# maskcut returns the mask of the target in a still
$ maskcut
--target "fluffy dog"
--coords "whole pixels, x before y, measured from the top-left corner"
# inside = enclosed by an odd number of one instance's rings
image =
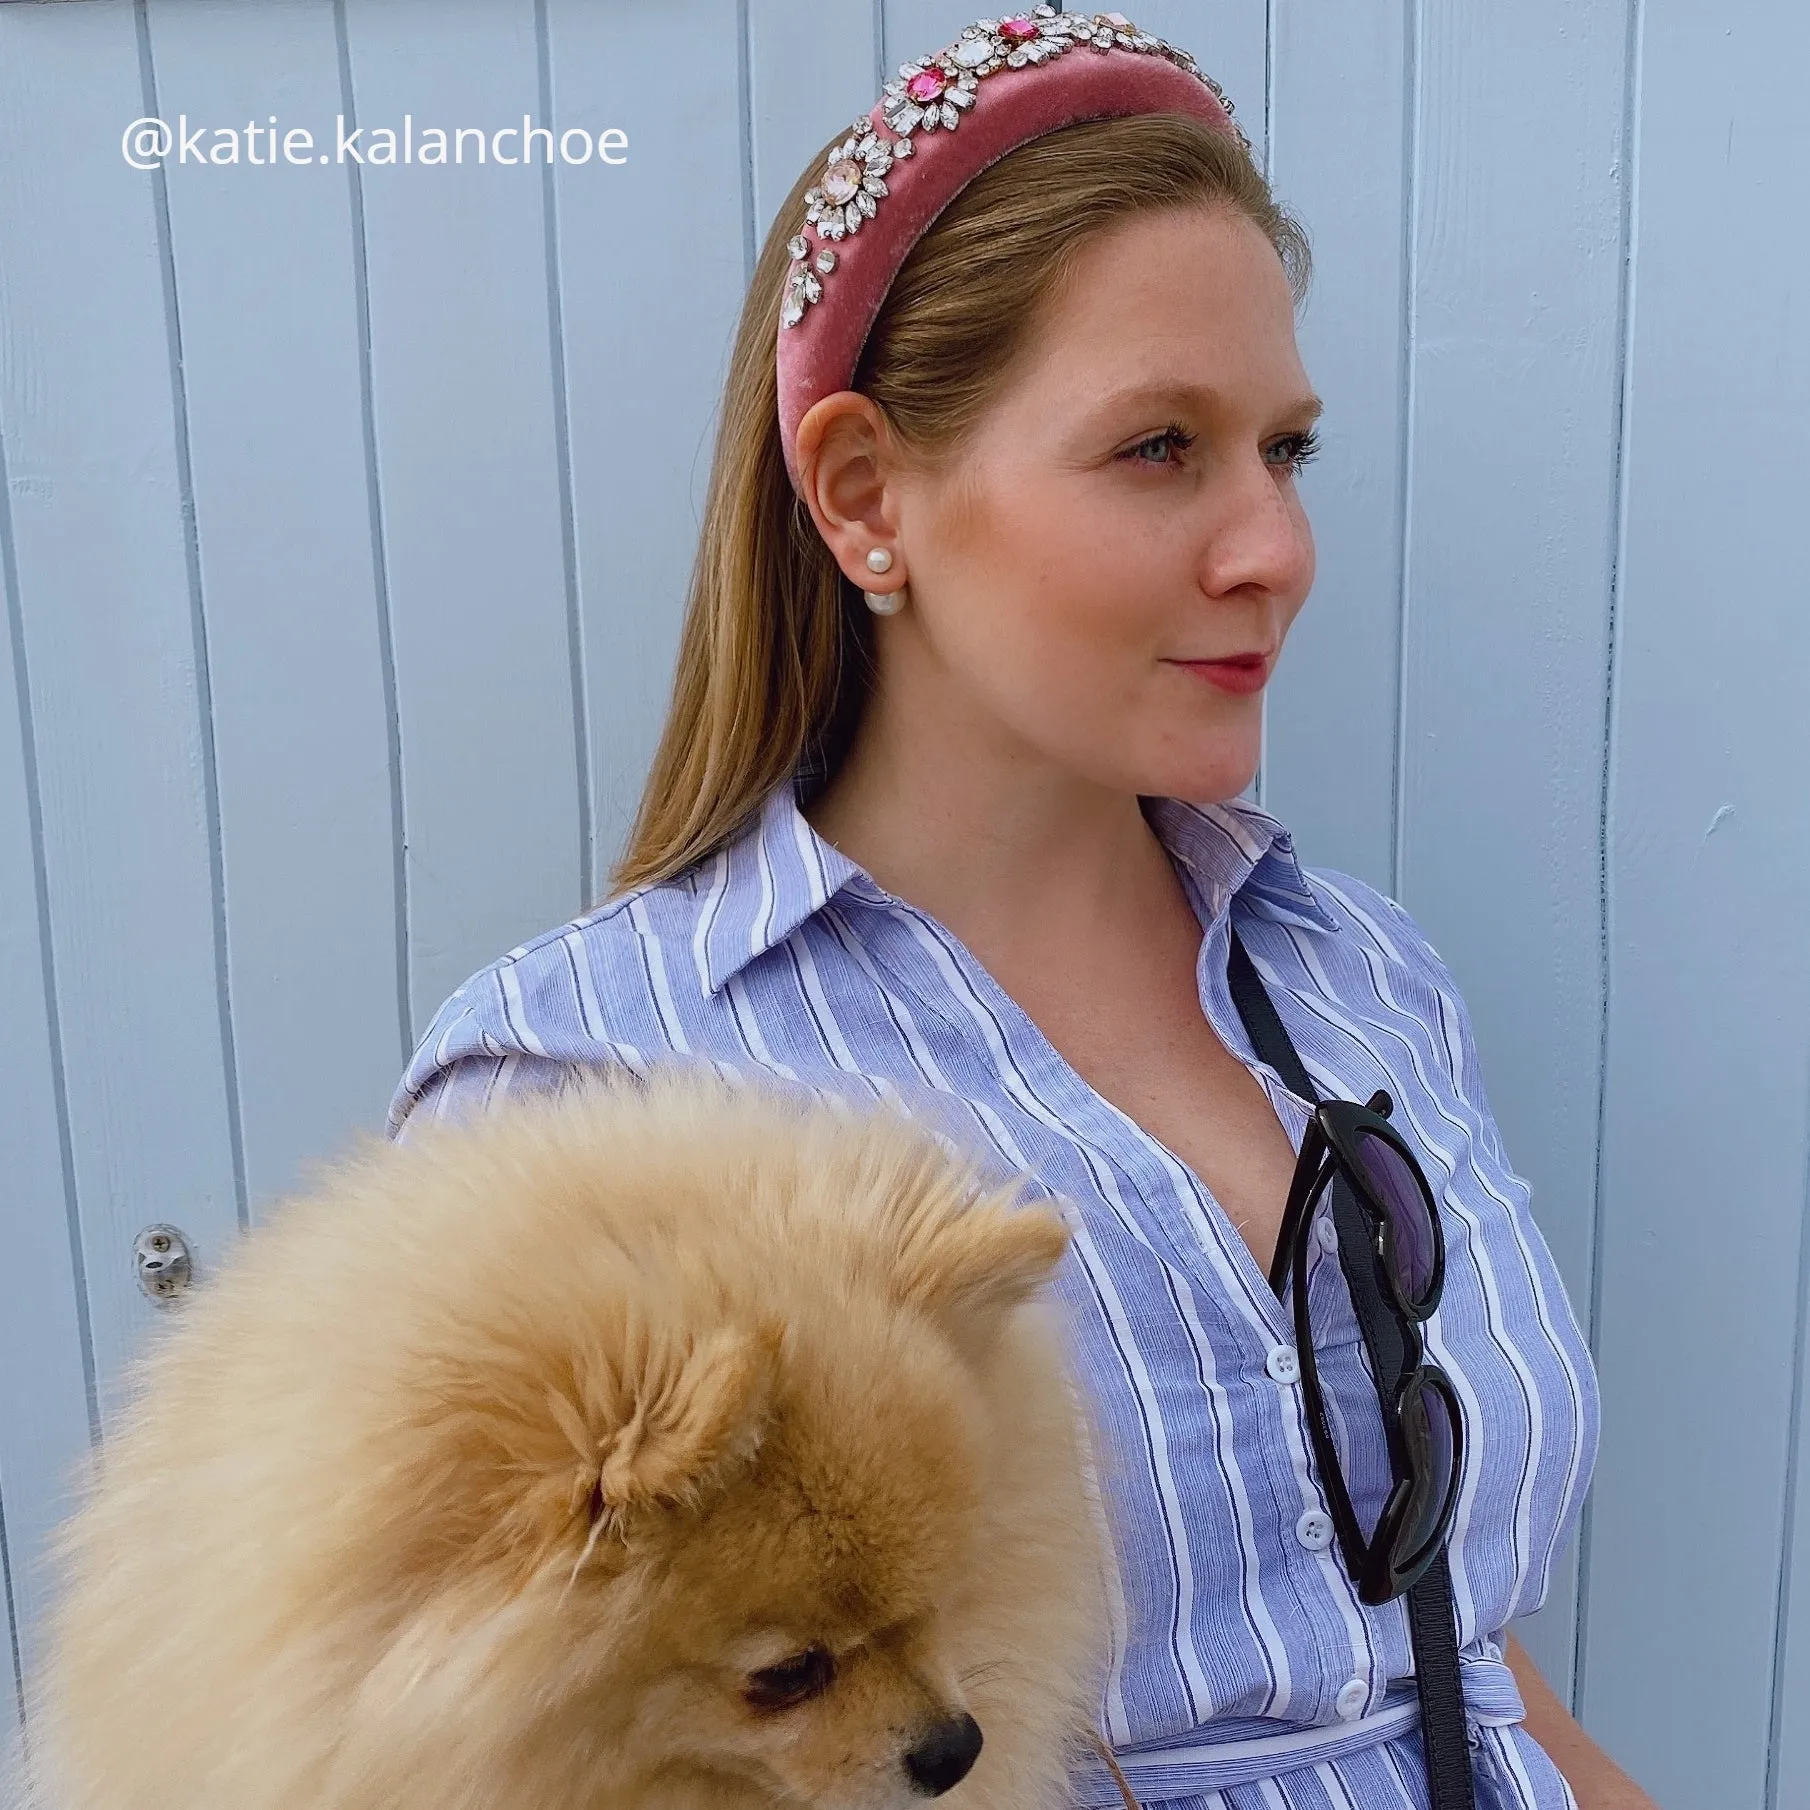
[[[1080,1427],[1050,1307],[1036,1298],[1067,1244],[1060,1218],[994,1186],[920,1125],[893,1111],[833,1109],[681,1065],[636,1080],[600,1078],[393,1146],[368,1144],[252,1234],[163,1330],[60,1552],[66,1575],[35,1725],[51,1810],[745,1810],[777,1805],[886,1810],[950,1790],[967,1810],[1052,1806],[1097,1700],[1101,1555]]]

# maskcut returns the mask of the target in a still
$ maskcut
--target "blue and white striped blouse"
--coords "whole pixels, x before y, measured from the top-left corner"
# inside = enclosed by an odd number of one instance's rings
[[[390,1125],[476,1109],[511,1087],[553,1085],[574,1065],[646,1063],[678,1055],[949,1116],[991,1157],[1079,1207],[1080,1230],[1062,1281],[1078,1357],[1104,1439],[1118,1527],[1119,1610],[1102,1722],[1141,1800],[1242,1810],[1419,1810],[1426,1797],[1403,1604],[1361,1605],[1331,1540],[1306,1433],[1289,1321],[1239,1232],[1186,1164],[1083,1081],[956,938],[816,836],[787,783],[732,845],[676,879],[637,890],[522,946],[467,981],[436,1015],[397,1092]],[[1149,799],[1145,810],[1179,871],[1205,934],[1197,971],[1202,1009],[1223,1043],[1255,1072],[1297,1149],[1309,1109],[1251,1049],[1226,980],[1230,914],[1321,1092],[1361,1101],[1383,1086],[1443,1202],[1449,1270],[1427,1343],[1459,1389],[1470,1435],[1450,1557],[1482,1791],[1506,1810],[1562,1810],[1571,1794],[1519,1723],[1523,1709],[1495,1637],[1543,1601],[1556,1555],[1576,1521],[1596,1448],[1598,1403],[1588,1355],[1519,1176],[1509,1167],[1484,1095],[1467,1014],[1450,973],[1402,908],[1352,877],[1300,867],[1284,827],[1254,807]],[[1372,1519],[1390,1483],[1386,1448],[1350,1302],[1328,1241],[1316,1244],[1309,1279],[1317,1350],[1360,1520]],[[1075,1779],[1077,1804],[1117,1804],[1105,1776]]]

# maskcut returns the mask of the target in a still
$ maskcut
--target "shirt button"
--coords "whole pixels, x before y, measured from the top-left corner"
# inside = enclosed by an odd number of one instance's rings
[[[1330,1517],[1322,1511],[1316,1509],[1305,1512],[1298,1520],[1295,1531],[1299,1544],[1310,1551],[1318,1552],[1326,1549],[1332,1542],[1334,1530]]]
[[[1353,1678],[1342,1687],[1336,1696],[1334,1706],[1338,1716],[1347,1721],[1355,1719],[1362,1713],[1369,1695],[1369,1686],[1363,1678]]]
[[[1328,1212],[1317,1219],[1315,1235],[1322,1248],[1328,1251],[1336,1250],[1338,1245],[1338,1232],[1331,1216]]]
[[[1266,1372],[1277,1384],[1292,1385],[1298,1381],[1301,1373],[1298,1356],[1294,1348],[1288,1345],[1278,1345],[1268,1352],[1265,1363]]]

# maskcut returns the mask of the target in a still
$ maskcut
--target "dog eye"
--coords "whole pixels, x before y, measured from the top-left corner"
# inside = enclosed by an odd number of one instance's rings
[[[780,1710],[789,1708],[822,1694],[834,1680],[836,1663],[833,1655],[822,1647],[812,1647],[774,1666],[751,1673],[743,1696],[752,1707],[765,1710]]]

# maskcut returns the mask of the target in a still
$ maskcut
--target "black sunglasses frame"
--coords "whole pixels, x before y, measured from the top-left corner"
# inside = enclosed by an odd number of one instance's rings
[[[1279,1300],[1293,1280],[1293,1315],[1309,1432],[1343,1560],[1363,1602],[1378,1606],[1408,1592],[1442,1550],[1454,1513],[1464,1462],[1464,1420],[1456,1392],[1444,1370],[1427,1356],[1419,1328],[1436,1309],[1443,1289],[1445,1252],[1437,1204],[1416,1156],[1386,1118],[1394,1102],[1381,1090],[1366,1105],[1337,1100],[1318,1103],[1304,1135],[1269,1277]],[[1307,1290],[1308,1231],[1321,1200],[1328,1195],[1342,1262],[1374,1373],[1394,1485],[1368,1538],[1359,1525],[1337,1456],[1315,1359]],[[1430,1275],[1418,1294],[1409,1289],[1397,1251],[1393,1217],[1358,1152],[1360,1136],[1378,1137],[1402,1159],[1423,1197],[1431,1241]],[[1429,1394],[1443,1404],[1450,1428],[1450,1472],[1441,1479],[1419,1430],[1438,1409],[1423,1399]],[[1365,1309],[1365,1294],[1393,1320],[1400,1353],[1381,1350]],[[1409,1552],[1401,1544],[1425,1518],[1421,1511],[1428,1490],[1443,1487],[1444,1495],[1428,1536]],[[1335,1211],[1340,1182],[1359,1211],[1355,1222]]]

